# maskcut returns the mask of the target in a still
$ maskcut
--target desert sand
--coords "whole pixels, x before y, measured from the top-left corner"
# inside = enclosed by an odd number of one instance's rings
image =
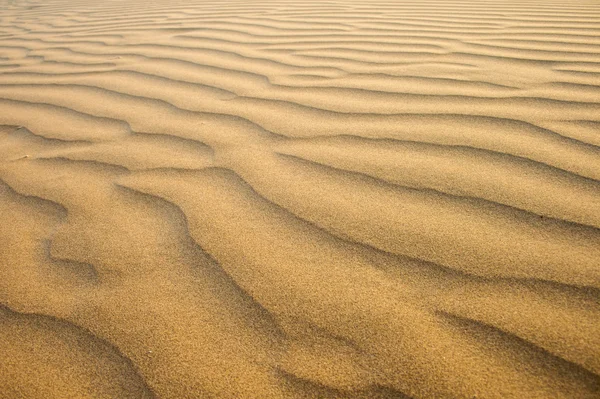
[[[600,398],[600,4],[597,0],[553,1],[375,1],[335,0],[329,1],[5,0],[0,3],[0,399],[124,398],[518,398]]]

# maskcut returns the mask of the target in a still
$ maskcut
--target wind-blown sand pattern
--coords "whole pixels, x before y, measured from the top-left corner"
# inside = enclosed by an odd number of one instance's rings
[[[596,1],[327,1],[15,1],[2,1],[0,11],[0,398],[600,398],[600,3]]]

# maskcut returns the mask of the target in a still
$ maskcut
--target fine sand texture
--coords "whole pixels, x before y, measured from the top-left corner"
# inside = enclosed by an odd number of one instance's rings
[[[483,399],[600,398],[600,1],[419,0],[397,1],[235,0],[0,0],[0,399],[166,398],[244,398]]]

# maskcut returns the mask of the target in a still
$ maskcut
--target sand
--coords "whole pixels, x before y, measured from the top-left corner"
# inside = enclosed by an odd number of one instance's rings
[[[0,398],[433,398],[600,398],[600,4],[597,0],[551,1],[317,1],[15,0],[0,3]]]

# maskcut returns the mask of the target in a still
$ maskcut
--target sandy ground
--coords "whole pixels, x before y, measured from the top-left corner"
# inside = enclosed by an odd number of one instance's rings
[[[3,0],[0,5],[0,398],[433,398],[600,398],[600,4],[597,0],[555,1],[211,1]]]

